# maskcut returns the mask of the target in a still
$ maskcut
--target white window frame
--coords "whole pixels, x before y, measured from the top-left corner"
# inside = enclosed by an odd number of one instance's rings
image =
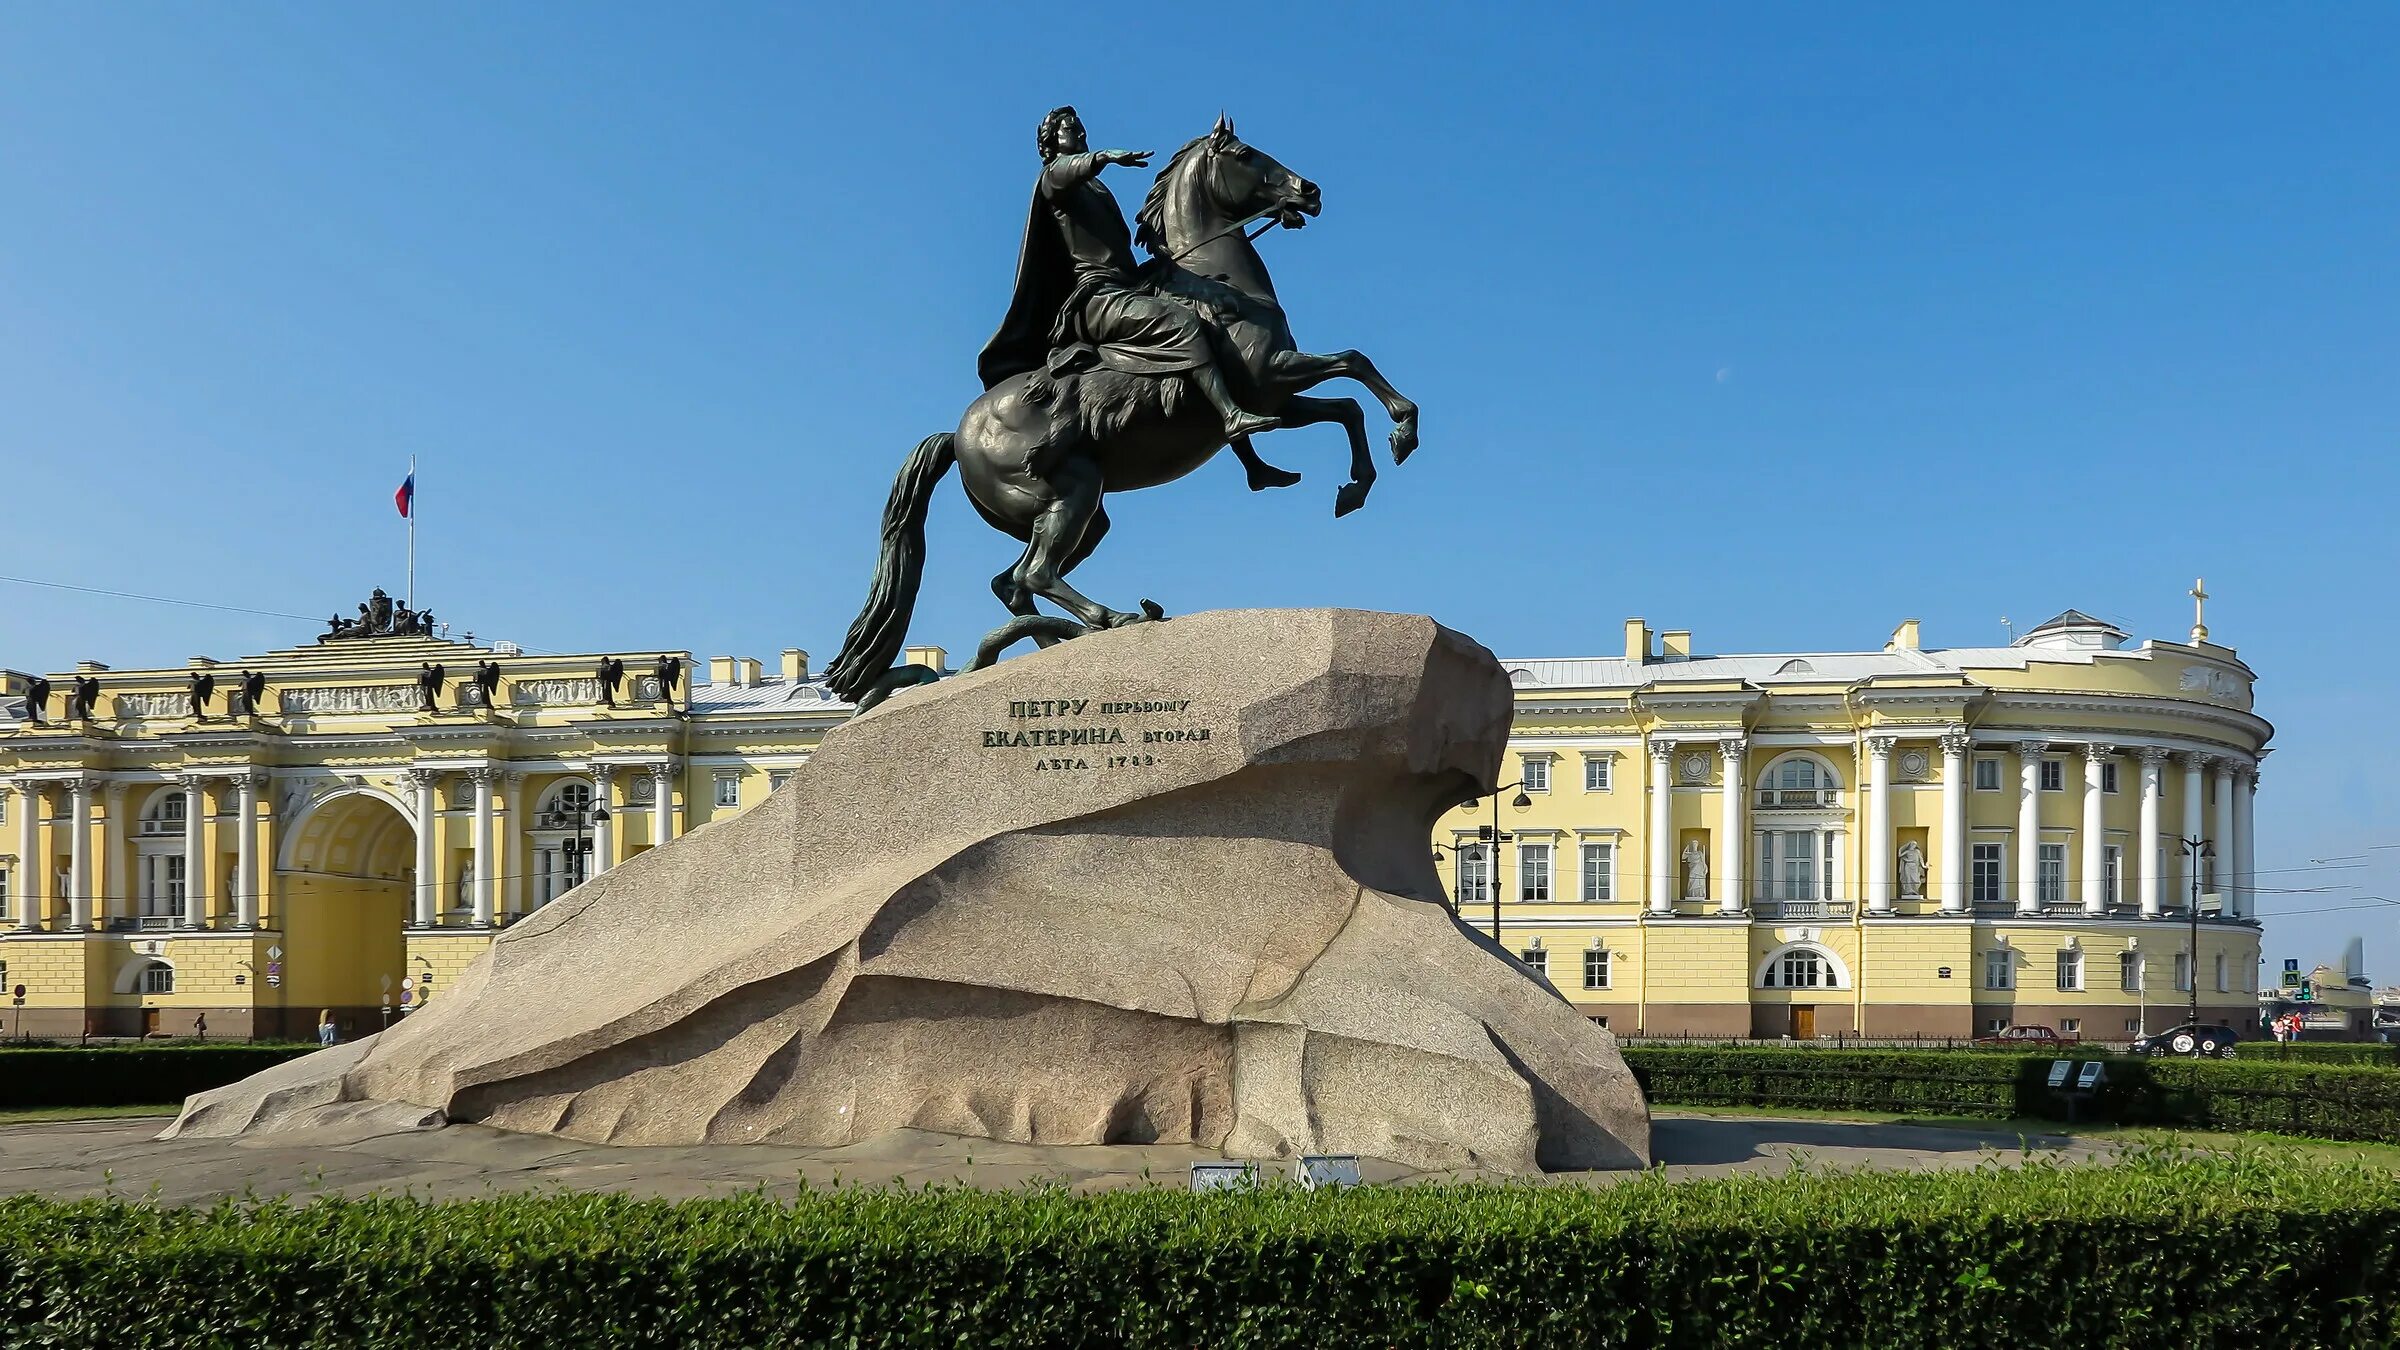
[[[1521,961],[1538,976],[1548,980],[1548,951],[1539,945],[1521,950],[1518,954]]]
[[[1555,894],[1553,872],[1554,849],[1550,842],[1520,842],[1517,847],[1518,857],[1519,903],[1547,903]]]
[[[2126,1018],[2125,1029],[2128,1034],[2138,1036],[2144,1031],[2140,1017]]]
[[[2037,898],[2042,906],[2062,906],[2066,903],[2067,847],[2064,843],[2038,843],[2037,848]]]
[[[1587,990],[1605,990],[1610,988],[1613,974],[1611,953],[1606,948],[1594,947],[1586,950],[1583,955],[1583,987]]]
[[[2002,790],[2003,778],[2001,759],[1995,756],[1979,756],[1974,760],[1973,775],[1973,790],[1981,792],[1998,792]]]
[[[1484,903],[1489,897],[1491,858],[1496,846],[1488,844],[1474,844],[1458,849],[1454,854],[1456,870],[1455,898],[1458,906]]]
[[[2174,986],[2176,991],[2187,993],[2192,991],[2194,975],[2192,953],[2180,951],[2174,957],[2175,981]]]
[[[2120,992],[2141,993],[2146,973],[2146,959],[2143,953],[2136,951],[2127,951],[2119,954],[2120,979]]]
[[[768,783],[770,791],[778,790],[791,780],[794,771],[789,769],[769,770]]]
[[[1997,1035],[2006,1031],[2011,1025],[2011,1020],[2006,1016],[1990,1018],[1987,1022],[1986,1033],[1992,1035]]]
[[[2085,964],[2083,951],[2077,947],[2061,947],[2055,955],[2056,988],[2063,992],[2081,992],[2084,988]]]
[[[2123,904],[2123,846],[2111,844],[2103,846],[2103,901],[2106,906],[2117,907]]]
[[[2229,962],[2226,954],[2220,952],[2214,956],[2214,968],[2216,993],[2230,993],[2230,983]]]
[[[138,992],[144,995],[172,995],[175,991],[175,968],[164,960],[153,958],[140,973],[137,984]],[[163,979],[157,978],[163,973]]]
[[[1584,755],[1584,792],[1613,793],[1613,754],[1597,753]]]
[[[1614,840],[1584,840],[1579,846],[1579,882],[1581,903],[1611,903],[1614,898],[1614,874],[1616,847]]]
[[[2080,1018],[2061,1018],[2058,1029],[2063,1035],[2080,1035]]]
[[[714,776],[714,804],[719,809],[738,808],[740,804],[740,775],[732,773],[719,773]]]
[[[1970,844],[1970,905],[1998,906],[2006,903],[2007,889],[2007,850],[2004,843],[1992,841],[1979,841]],[[1984,886],[1984,866],[1990,864],[1990,885],[1988,895]]]
[[[1850,975],[1845,965],[1831,949],[1813,941],[1795,941],[1770,951],[1754,972],[1753,986],[1762,989],[1840,990],[1851,987]],[[1801,970],[1800,957],[1813,964],[1815,979],[1814,983],[1796,984],[1790,981]]]
[[[2056,758],[2046,758],[2040,761],[2038,772],[2038,787],[2040,792],[2064,792],[2064,761]]]
[[[2009,948],[1996,948],[1986,952],[1984,957],[1983,986],[1986,990],[2005,991],[2014,989],[2014,951]]]
[[[2120,792],[2120,777],[2118,764],[2112,759],[2101,764],[2102,792],[2112,796]]]
[[[1526,753],[1521,756],[1521,777],[1523,790],[1529,793],[1549,793],[1551,781],[1551,756],[1547,753]]]

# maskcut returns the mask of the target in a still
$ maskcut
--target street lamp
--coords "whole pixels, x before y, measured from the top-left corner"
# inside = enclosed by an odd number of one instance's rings
[[[1499,846],[1514,836],[1499,829],[1500,793],[1510,788],[1520,789],[1510,805],[1517,809],[1531,808],[1531,798],[1523,791],[1524,781],[1520,781],[1500,785],[1493,790],[1492,825],[1477,827],[1477,844],[1488,849],[1490,894],[1492,910],[1491,935],[1496,943],[1501,939],[1501,899],[1499,885]],[[1462,810],[1473,811],[1479,802],[1476,798],[1470,798],[1460,806]]]
[[[610,819],[605,797],[598,794],[606,790],[595,781],[595,794],[587,805],[576,809],[577,822],[576,869],[574,875],[574,885],[578,886],[588,879],[592,871],[592,831],[597,823]]]
[[[2214,848],[2202,837],[2182,837],[2177,840],[2187,856],[2187,873],[2190,877],[2188,971],[2190,988],[2189,1009],[2189,1024],[2197,1028],[2199,993],[2198,939],[2200,902],[2203,863],[2214,859]]]

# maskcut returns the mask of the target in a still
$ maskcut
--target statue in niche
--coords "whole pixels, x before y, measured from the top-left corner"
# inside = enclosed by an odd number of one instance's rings
[[[100,696],[100,683],[96,677],[80,676],[75,679],[70,695],[69,714],[73,719],[89,721],[94,715]]]
[[[1901,898],[1919,899],[1923,897],[1926,872],[1924,850],[1915,840],[1903,842],[1897,858],[1898,894]]]
[[[214,696],[216,683],[213,674],[203,671],[196,671],[190,674],[187,691],[190,708],[190,716],[195,720],[206,720],[208,702]]]
[[[1684,898],[1691,900],[1706,900],[1708,893],[1708,864],[1706,851],[1698,841],[1694,840],[1686,843],[1681,855],[1684,874]]]
[[[616,697],[625,677],[625,667],[622,660],[614,657],[607,657],[600,662],[596,675],[601,690],[603,705],[609,707],[616,706]]]
[[[28,683],[26,695],[27,719],[36,726],[46,724],[47,708],[53,689],[52,682],[45,677],[35,676]]]
[[[417,683],[420,695],[420,712],[438,712],[438,698],[445,684],[446,670],[440,663],[422,663]]]

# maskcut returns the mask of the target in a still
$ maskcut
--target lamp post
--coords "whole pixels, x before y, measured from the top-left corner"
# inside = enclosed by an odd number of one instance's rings
[[[604,798],[596,795],[589,804],[577,810],[577,829],[575,885],[579,885],[589,878],[591,870],[592,841],[589,834],[595,822],[609,820],[610,815]]]
[[[1488,848],[1490,897],[1492,906],[1491,935],[1496,943],[1501,940],[1501,896],[1499,886],[1498,850],[1501,843],[1511,840],[1514,836],[1499,829],[1500,793],[1510,788],[1520,789],[1510,804],[1519,810],[1532,806],[1531,798],[1523,791],[1523,780],[1500,785],[1493,790],[1492,825],[1478,827],[1478,845]],[[1462,809],[1473,811],[1478,802],[1474,797],[1462,804]]]
[[[2190,878],[2189,923],[2189,940],[2187,966],[2190,989],[2189,1008],[2189,1024],[2198,1027],[2199,977],[2197,938],[2203,863],[2214,858],[2213,846],[2203,837],[2179,837],[2178,842],[2187,855],[2187,872]]]

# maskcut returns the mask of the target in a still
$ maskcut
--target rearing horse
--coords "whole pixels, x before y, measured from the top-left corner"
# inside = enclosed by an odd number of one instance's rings
[[[1140,613],[1110,609],[1077,592],[1064,578],[1108,533],[1104,494],[1156,486],[1186,476],[1227,446],[1219,417],[1183,375],[1141,375],[1098,366],[1055,377],[1043,369],[1010,376],[987,390],[968,407],[956,432],[929,436],[909,455],[896,478],[883,520],[880,558],[869,596],[825,678],[842,698],[868,705],[890,690],[923,572],[925,518],[934,486],[955,462],[971,502],[987,523],[1027,543],[1021,559],[993,580],[993,591],[1018,619],[986,641],[982,661],[1005,634],[1045,640],[1162,617],[1148,601]],[[1302,392],[1332,378],[1353,378],[1373,392],[1394,424],[1389,443],[1397,465],[1417,446],[1418,411],[1355,349],[1321,356],[1298,351],[1265,265],[1242,228],[1259,219],[1296,229],[1322,209],[1319,188],[1240,140],[1222,116],[1211,132],[1184,145],[1158,174],[1138,215],[1140,243],[1154,255],[1145,278],[1210,317],[1228,380],[1246,408],[1280,417],[1286,427],[1338,422],[1350,436],[1352,477],[1337,493],[1336,516],[1361,506],[1375,475],[1363,410],[1353,398],[1310,398]],[[1046,598],[1072,615],[1074,623],[1040,617],[1034,599]]]

